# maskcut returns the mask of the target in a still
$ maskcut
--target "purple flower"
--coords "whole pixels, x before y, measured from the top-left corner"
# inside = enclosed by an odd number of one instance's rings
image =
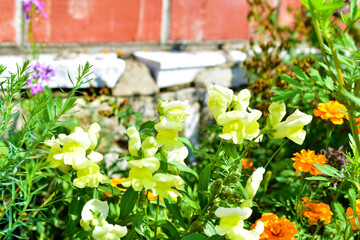
[[[343,154],[343,146],[340,146],[338,150],[328,147],[328,150],[322,149],[320,151],[321,154],[325,155],[328,161],[328,164],[332,166],[341,171],[344,166],[345,168],[345,164],[346,162],[350,162]]]
[[[49,18],[47,14],[45,12],[44,7],[44,3],[38,0],[22,0],[23,4],[23,10],[25,14],[26,20],[30,20],[31,3],[32,4],[34,5],[36,10],[40,12],[40,14],[44,16],[47,20]]]
[[[44,82],[47,82],[51,80],[51,78],[55,76],[55,71],[49,66],[44,65],[38,62],[33,67],[33,71],[30,77],[27,81],[27,85],[31,88],[30,92],[34,95],[43,91],[44,90],[43,85]]]

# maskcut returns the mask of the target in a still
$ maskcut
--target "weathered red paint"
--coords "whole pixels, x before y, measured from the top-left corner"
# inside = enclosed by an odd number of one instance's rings
[[[172,1],[171,10],[171,19],[170,40],[236,40],[247,39],[249,34],[249,25],[247,19],[249,8],[246,0],[195,0],[178,0]]]
[[[162,0],[67,0],[44,0],[46,7],[46,11],[49,16],[49,20],[44,19],[35,30],[35,39],[38,41],[53,43],[61,43],[78,42],[83,43],[106,42],[126,42],[147,41],[154,42],[159,41],[160,37]]]
[[[16,27],[15,16],[16,18],[15,12],[16,0],[1,0],[0,7],[0,42],[15,42],[16,40]]]

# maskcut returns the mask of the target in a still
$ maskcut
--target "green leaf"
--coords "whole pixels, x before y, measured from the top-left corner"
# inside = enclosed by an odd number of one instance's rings
[[[274,102],[278,101],[283,102],[285,101],[299,91],[297,90],[299,89],[284,89],[276,88],[271,91],[278,95],[278,96],[271,97],[271,101]]]
[[[345,211],[343,207],[340,203],[336,202],[331,205],[333,206],[332,209],[334,209],[335,212],[337,216],[340,220],[344,222],[347,221],[345,215]]]
[[[329,165],[326,165],[326,164],[323,166],[318,164],[314,164],[314,166],[324,174],[329,175],[327,176],[331,176],[338,179],[339,178],[341,177],[341,173],[335,168]]]
[[[306,103],[313,101],[316,95],[316,92],[314,91],[310,91],[306,92],[303,96],[303,102]]]
[[[147,228],[143,221],[144,217],[144,213],[142,212],[137,212],[135,217],[134,224],[135,229],[137,233],[143,236],[147,239],[150,240],[152,239],[149,233]]]
[[[110,185],[99,184],[98,189],[100,189],[114,196],[118,196],[122,195],[122,191],[119,189]]]
[[[238,152],[236,148],[236,145],[228,142],[225,142],[224,147],[226,155],[234,159],[240,158],[239,157],[239,156]]]
[[[288,83],[301,89],[303,89],[303,85],[301,83],[287,75],[283,74],[279,76],[281,77],[280,78]]]
[[[357,0],[351,0],[350,7],[350,9],[351,19],[355,19],[357,14]]]
[[[180,171],[189,173],[193,175],[198,179],[199,179],[199,178],[198,174],[194,170],[187,166],[178,162],[174,161],[171,161],[167,163],[175,168],[180,170]]]
[[[198,189],[199,193],[199,200],[201,208],[203,208],[206,206],[207,202],[207,197],[202,192],[202,191],[207,192],[210,179],[210,177],[212,169],[212,164],[210,164],[204,168],[200,174],[199,179]]]
[[[352,188],[350,188],[348,194],[351,208],[354,210],[355,210],[354,212],[356,212],[356,196],[355,190]]]
[[[341,13],[341,17],[343,21],[345,24],[345,25],[349,25],[350,22],[348,16],[346,15],[342,12]]]
[[[214,235],[212,236],[207,240],[225,240],[224,236],[216,235]]]
[[[120,205],[120,219],[125,219],[131,213],[133,209],[136,204],[138,197],[138,192],[136,191],[131,187],[125,191],[125,192],[121,200]]]
[[[178,192],[180,193],[184,196],[183,200],[185,203],[187,205],[192,208],[196,210],[200,210],[201,209],[199,203],[191,198],[189,194],[188,193],[184,191],[179,189]]]
[[[70,235],[72,235],[79,230],[77,227],[79,223],[80,222],[82,209],[85,204],[84,199],[78,196],[73,198],[69,206],[68,215],[68,219],[69,219],[66,227],[64,231],[65,234],[69,236]]]
[[[321,89],[320,91],[319,89],[318,96],[321,101],[322,102],[326,103],[330,101],[329,95],[328,92]]]
[[[331,91],[335,90],[334,89],[334,84],[332,78],[330,76],[326,76],[325,80],[324,78],[325,86]]]
[[[174,226],[170,221],[166,220],[157,220],[150,222],[149,225],[152,226],[154,225],[159,226],[165,229],[170,233],[171,237],[177,240],[180,239],[180,235],[176,228]]]
[[[154,127],[157,122],[158,121],[147,121],[141,125],[139,131],[141,131],[145,129],[154,129]]]
[[[170,204],[169,200],[165,198],[164,201],[166,206],[169,211],[179,223],[182,228],[186,229],[186,225],[184,221],[183,217],[181,213],[178,205],[176,204]]]
[[[183,137],[178,137],[179,142],[180,141],[191,148],[192,152],[193,151],[193,147],[191,143],[187,138]]]
[[[221,127],[217,125],[209,125],[207,126],[200,131],[200,132],[207,131],[205,130],[212,132],[216,132],[221,130]]]
[[[192,234],[186,236],[180,239],[183,240],[206,240],[209,238],[201,234],[196,233],[192,233]]]
[[[310,69],[310,76],[313,81],[317,84],[322,87],[324,87],[324,82],[320,75],[318,71],[314,69]]]
[[[293,66],[292,69],[295,73],[298,79],[300,79],[300,80],[309,84],[313,84],[312,83],[309,78],[299,67],[295,66]]]
[[[358,106],[360,106],[360,98],[356,96],[355,96],[351,93],[344,91],[342,91],[342,94],[348,98],[348,99],[352,101]]]
[[[319,176],[311,176],[313,177],[309,177],[305,178],[306,180],[319,181],[329,181],[329,179],[325,177]]]

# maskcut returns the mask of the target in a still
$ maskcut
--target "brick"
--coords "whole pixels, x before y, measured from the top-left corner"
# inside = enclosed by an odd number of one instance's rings
[[[162,0],[80,0],[64,0],[60,1],[56,0],[46,0],[46,11],[51,19],[42,21],[35,30],[35,40],[50,43],[61,43],[78,42],[83,43],[106,42],[122,42],[145,41],[155,42],[159,40],[160,36],[161,18],[161,10]]]
[[[237,40],[247,39],[249,34],[249,27],[247,19],[249,8],[246,0],[199,0],[195,1],[191,0],[178,0],[172,1],[171,12],[171,25],[170,40]]]
[[[279,11],[279,23],[282,24],[290,26],[294,24],[294,17],[292,13],[290,13],[288,9],[291,8],[294,10],[298,9],[302,4],[300,0],[288,0],[286,1],[282,1],[280,2]]]
[[[0,15],[0,42],[15,42],[16,40],[16,20],[15,22],[16,14],[15,10],[16,8],[16,0],[1,0],[0,9],[1,14]]]

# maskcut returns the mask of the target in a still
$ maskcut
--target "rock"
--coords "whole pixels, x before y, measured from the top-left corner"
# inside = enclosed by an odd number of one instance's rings
[[[230,88],[237,88],[243,85],[247,85],[247,81],[245,77],[245,70],[242,68],[237,66],[231,67],[233,68],[228,67],[224,67],[220,66],[222,67],[214,67],[205,69],[199,72],[194,81],[195,86],[200,87],[204,87],[204,88],[210,83],[219,85]]]
[[[124,72],[113,89],[112,90],[112,94],[115,96],[124,96],[145,95],[152,95],[158,92],[157,86],[154,80],[151,75],[149,70],[144,64],[131,59],[126,60],[126,67]]]

